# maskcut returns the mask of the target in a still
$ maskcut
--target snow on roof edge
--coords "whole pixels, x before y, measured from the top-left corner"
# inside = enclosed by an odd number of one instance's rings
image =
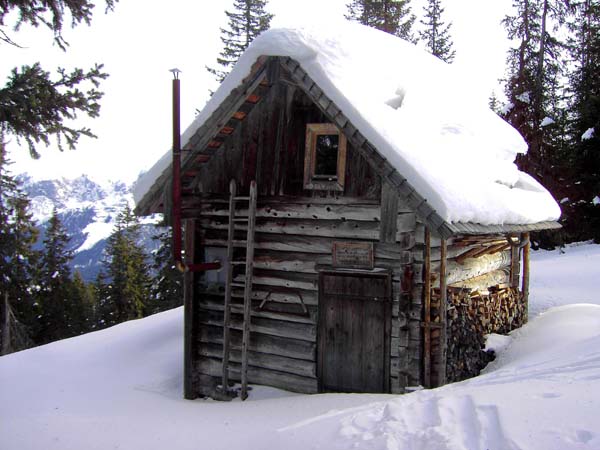
[[[469,99],[458,79],[444,63],[399,39],[373,29],[350,23],[328,34],[310,29],[271,29],[255,39],[205,107],[182,135],[184,145],[250,71],[259,56],[288,56],[295,59],[350,120],[439,213],[448,222],[473,222],[485,224],[534,223],[555,220],[560,216],[560,209],[547,191],[528,175],[515,169],[514,155],[527,151],[523,139],[511,126],[492,112]],[[160,159],[148,173],[139,178],[133,193],[136,203],[140,202],[154,183],[171,164],[168,154]],[[380,63],[377,59],[377,45],[401,54],[402,65],[395,61]],[[460,180],[467,172],[457,167],[456,160],[472,164],[474,180]],[[386,69],[374,74],[371,68],[376,63]],[[458,176],[448,175],[453,170],[457,171]]]

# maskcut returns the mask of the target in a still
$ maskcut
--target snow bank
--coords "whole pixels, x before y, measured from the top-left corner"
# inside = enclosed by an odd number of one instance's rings
[[[254,385],[247,402],[186,401],[182,399],[182,309],[178,309],[104,330],[0,358],[0,450],[66,450],[123,448],[128,450],[267,449],[322,449],[493,450],[538,449],[551,450],[600,449],[600,298],[597,294],[598,245],[569,246],[565,252],[534,252],[532,263],[532,307],[537,316],[523,328],[502,339],[494,338],[490,342],[500,353],[498,358],[480,377],[438,389],[418,391],[404,396],[359,394],[298,395]],[[556,308],[543,312],[550,290]],[[587,298],[597,304],[567,305]]]
[[[399,38],[352,22],[346,22],[330,28],[271,29],[255,39],[231,73],[182,137],[184,145],[234,88],[249,74],[252,65],[260,55],[290,56],[296,60],[359,129],[432,205],[449,222],[477,222],[485,224],[528,223],[557,219],[560,214],[558,205],[540,184],[516,168],[514,161],[516,154],[526,152],[526,144],[518,132],[491,111],[483,101],[472,98],[463,75],[443,62]],[[138,180],[134,197],[139,201],[171,161],[166,154],[149,172]]]

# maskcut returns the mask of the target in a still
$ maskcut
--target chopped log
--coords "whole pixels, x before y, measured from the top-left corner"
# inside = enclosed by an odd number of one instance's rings
[[[510,269],[508,267],[496,270],[495,270],[479,276],[467,280],[463,280],[452,284],[452,287],[463,288],[480,291],[485,291],[491,286],[508,283],[510,279]]]
[[[485,335],[492,333],[504,334],[523,325],[525,308],[523,297],[518,289],[507,287],[490,288],[488,294],[483,294],[477,291],[472,292],[468,289],[461,289],[449,287],[448,292],[448,310],[447,314],[448,330],[447,362],[446,366],[447,378],[449,382],[462,380],[479,374],[481,370],[494,356],[484,351]],[[438,290],[433,296],[440,296]]]
[[[462,265],[452,261],[448,261],[447,272],[447,285],[453,285],[461,281],[470,279],[484,274],[510,265],[510,250],[505,252],[487,255],[482,256],[478,258],[471,258],[465,261]],[[432,271],[439,273],[439,263],[433,265]],[[439,280],[435,280],[433,287],[439,287]]]

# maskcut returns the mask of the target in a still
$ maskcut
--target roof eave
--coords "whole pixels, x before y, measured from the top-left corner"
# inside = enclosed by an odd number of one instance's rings
[[[205,122],[198,127],[184,147],[189,151],[183,165],[184,167],[194,159],[204,146],[227,120],[236,107],[258,84],[264,75],[268,62],[277,59],[290,74],[292,79],[323,112],[328,119],[342,130],[347,138],[371,165],[374,170],[396,190],[400,198],[416,211],[417,216],[430,230],[441,238],[446,239],[457,235],[474,234],[514,233],[562,228],[560,224],[554,221],[547,221],[531,224],[508,224],[486,225],[474,223],[452,223],[445,221],[427,201],[369,141],[307,73],[294,58],[271,56],[259,58],[253,67],[251,73],[242,84],[233,90]],[[171,177],[171,165],[169,165],[141,200],[136,208],[136,213],[143,215],[152,213],[159,203],[160,197]]]

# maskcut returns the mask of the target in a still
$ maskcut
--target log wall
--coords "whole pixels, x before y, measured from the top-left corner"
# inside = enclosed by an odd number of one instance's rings
[[[419,383],[419,338],[421,284],[413,282],[413,273],[420,273],[420,248],[414,240],[415,214],[403,208],[393,208],[394,224],[382,226],[382,208],[377,200],[331,197],[314,202],[312,198],[259,197],[256,227],[251,334],[249,361],[249,381],[305,393],[317,393],[317,329],[319,309],[318,284],[319,270],[332,267],[332,245],[334,241],[373,242],[375,267],[390,270],[392,274],[393,292],[390,362],[390,388],[392,392],[402,393],[405,387]],[[206,380],[206,376],[213,377],[209,391],[216,385],[221,374],[223,303],[224,285],[200,282],[196,290],[197,310],[199,328],[194,370]],[[203,212],[196,221],[196,234],[204,248],[226,248],[226,205],[220,196],[211,197],[205,195],[197,210]],[[233,301],[239,304],[232,309],[232,332],[231,379],[239,380],[240,345],[242,322],[242,289],[233,289]],[[242,250],[244,229],[242,225],[236,246]],[[243,281],[242,274],[233,272],[234,280]]]

